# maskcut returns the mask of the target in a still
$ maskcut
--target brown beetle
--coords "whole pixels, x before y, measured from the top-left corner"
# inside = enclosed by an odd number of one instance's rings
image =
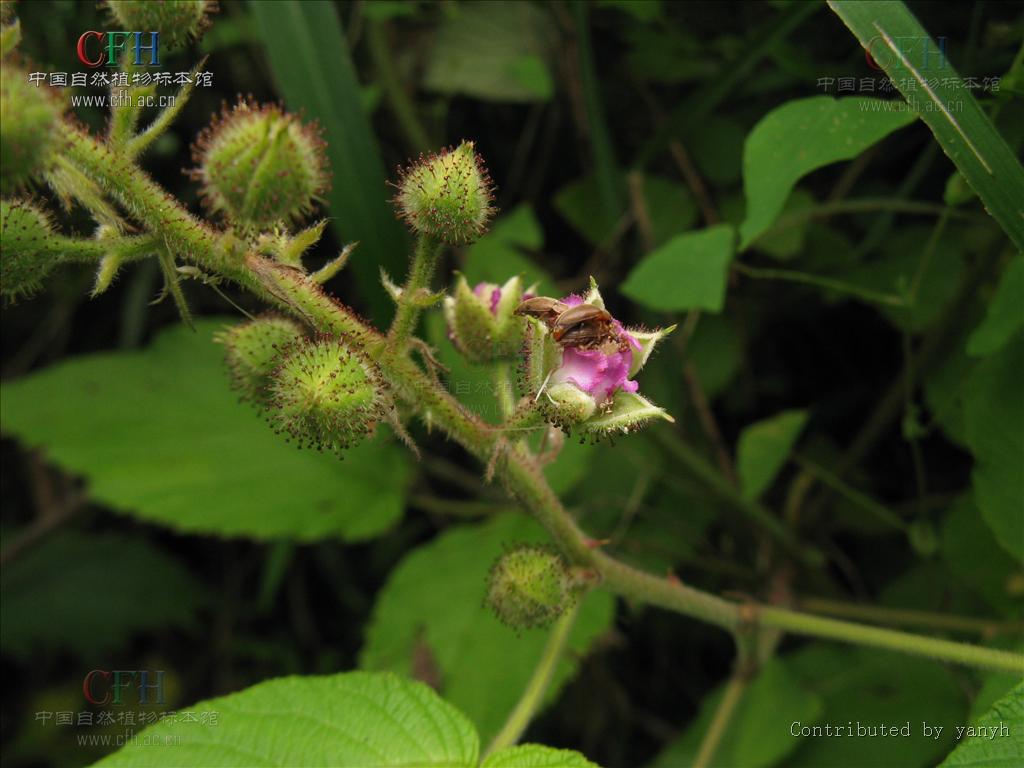
[[[514,314],[522,316],[532,316],[542,321],[550,328],[562,313],[569,309],[568,305],[558,300],[549,297],[537,296],[522,301],[515,310]]]
[[[608,345],[623,351],[628,350],[628,343],[619,333],[611,315],[605,310],[589,304],[581,304],[571,307],[560,301],[546,297],[535,297],[522,302],[515,311],[516,314],[533,316],[544,322],[550,330],[553,338],[560,346],[587,349],[593,349]]]

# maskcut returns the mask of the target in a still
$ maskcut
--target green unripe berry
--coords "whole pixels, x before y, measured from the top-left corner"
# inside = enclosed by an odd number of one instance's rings
[[[0,202],[0,293],[8,300],[32,293],[37,290],[46,276],[61,260],[58,238],[45,211],[26,201],[5,199]]]
[[[61,110],[59,101],[46,86],[33,86],[27,79],[27,73],[19,67],[6,63],[0,70],[0,191],[7,194],[22,188],[31,178],[47,168],[54,159],[57,147],[56,126]]]
[[[182,48],[192,39],[198,39],[209,24],[208,14],[216,10],[218,4],[209,0],[107,0],[107,6],[120,26],[126,30],[156,31],[160,33],[160,45],[170,50]]]
[[[564,559],[550,548],[533,545],[523,545],[506,552],[492,567],[485,602],[503,623],[518,629],[547,626],[568,609],[576,599],[573,579]]]
[[[243,101],[230,111],[225,111],[219,119],[202,133],[194,150],[194,158],[198,165],[192,176],[202,183],[202,195],[210,210],[220,213],[243,231],[268,230],[277,224],[297,221],[308,214],[328,185],[327,165],[318,126],[314,123],[304,125],[293,115],[285,113],[275,106],[258,106]]]
[[[420,158],[401,171],[395,201],[399,214],[416,234],[426,234],[448,244],[463,244],[473,242],[483,234],[494,212],[492,205],[493,187],[482,160],[475,150],[473,142],[463,141],[458,147]]]
[[[284,317],[267,315],[232,327],[218,334],[216,340],[225,346],[225,356],[233,386],[241,395],[243,399],[263,404],[268,398],[268,389],[273,374],[280,364],[285,352],[304,338],[303,330],[296,322]]]
[[[300,445],[338,453],[363,439],[374,430],[376,423],[388,415],[382,380],[373,365],[337,339],[324,337],[313,341],[305,341],[293,346],[283,358],[273,376],[270,387],[271,403],[268,418],[277,431],[285,433]]]

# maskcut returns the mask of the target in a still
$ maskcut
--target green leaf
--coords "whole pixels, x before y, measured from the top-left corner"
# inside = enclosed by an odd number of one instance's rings
[[[831,0],[829,5],[899,88],[912,110],[921,116],[944,151],[948,155],[1019,250],[1024,250],[1024,168],[965,84],[961,80],[935,42],[903,3],[898,1],[868,2],[848,0]]]
[[[695,367],[698,379],[706,396],[712,398],[720,394],[730,383],[741,367],[741,343],[736,331],[735,323],[726,315],[708,315],[701,317],[696,330],[687,347],[687,358]]]
[[[954,501],[941,524],[941,552],[949,572],[973,590],[972,600],[984,612],[990,612],[990,605],[1004,615],[1018,617],[1024,604],[1021,594],[1014,598],[1010,589],[1019,566],[1010,555],[1001,549],[990,528],[981,522],[978,507],[969,493]]]
[[[507,748],[492,754],[483,761],[480,768],[597,768],[596,764],[592,763],[579,753],[571,750],[555,749],[549,747],[532,744],[527,744]]]
[[[965,723],[967,707],[961,684],[949,668],[933,661],[894,653],[863,649],[848,649],[818,643],[785,658],[803,685],[822,697],[825,707],[818,718],[799,721],[800,726],[854,726],[853,736],[791,736],[797,749],[786,763],[793,768],[850,768],[854,766],[899,766],[903,768],[924,768],[935,765],[953,744],[955,726]],[[856,726],[876,727],[882,724],[902,728],[909,724],[910,736],[856,736]],[[922,723],[943,727],[941,733],[923,734]],[[792,723],[785,723],[787,736]]]
[[[223,321],[201,320],[195,334],[179,326],[163,332],[149,348],[138,352],[102,353],[71,359],[51,368],[3,385],[0,412],[5,431],[31,446],[43,446],[49,458],[69,470],[87,477],[91,498],[114,509],[181,531],[268,539],[282,537],[308,541],[328,537],[362,540],[383,532],[400,518],[410,469],[404,450],[378,436],[347,452],[344,459],[299,450],[274,434],[251,407],[239,404],[228,384],[221,346],[212,342],[214,332],[224,327]]]
[[[809,227],[812,223],[810,218],[805,218],[797,223],[764,233],[754,245],[757,250],[780,260],[789,260],[797,256],[802,251]],[[791,191],[780,214],[780,221],[785,221],[788,216],[811,208],[816,205],[816,200],[810,193],[802,189],[796,188]]]
[[[424,79],[425,88],[444,94],[462,94],[485,100],[518,102],[545,101],[551,98],[554,89],[553,80],[546,60],[552,43],[550,23],[544,10],[534,4],[513,2],[490,2],[486,3],[461,3],[450,7],[437,32]]]
[[[360,246],[350,265],[363,300],[369,302],[374,320],[384,320],[391,310],[391,303],[382,290],[378,279],[380,267],[394,275],[403,275],[410,244],[390,205],[385,168],[367,116],[362,107],[363,98],[336,8],[330,3],[253,2],[248,6],[256,19],[273,74],[289,110],[301,111],[307,119],[317,119],[323,127],[332,178],[331,190],[326,195],[332,215],[332,223],[342,241],[360,241]]]
[[[792,722],[814,722],[823,710],[822,698],[807,689],[789,668],[786,660],[775,658],[766,664],[741,698],[730,723],[728,735],[720,743],[713,761],[715,766],[741,766],[745,768],[765,768],[776,764],[798,746],[798,741],[789,734],[789,728]],[[724,686],[720,686],[702,701],[699,713],[680,738],[674,742],[656,759],[651,768],[676,768],[692,763],[723,694]]]
[[[1000,544],[1020,561],[1024,561],[1024,429],[1024,398],[1021,394],[1021,382],[1024,378],[1024,337],[1019,336],[998,352],[985,358],[979,363],[968,382],[965,409],[966,438],[975,462],[972,478],[976,502]]]
[[[467,249],[463,270],[470,285],[483,281],[500,285],[516,274],[521,274],[525,285],[537,284],[540,295],[552,295],[558,292],[548,272],[525,255],[524,251],[540,251],[543,246],[543,233],[531,207],[523,203],[496,220],[490,231]]]
[[[591,244],[597,246],[603,245],[613,234],[623,211],[611,209],[604,202],[599,181],[596,176],[589,176],[569,183],[560,189],[553,198],[553,203],[556,210],[575,230]]]
[[[964,733],[966,740],[962,740],[951,754],[941,764],[940,768],[1016,768],[1024,763],[1024,683],[1020,683],[1001,699],[976,723],[972,723]]]
[[[4,652],[25,658],[37,650],[70,649],[90,663],[123,646],[136,633],[174,627],[194,628],[196,611],[207,602],[203,588],[179,562],[145,540],[116,533],[84,534],[65,530],[55,534],[4,565],[0,581],[3,609],[2,645]]]
[[[482,607],[488,571],[509,544],[547,541],[545,533],[535,522],[518,515],[504,515],[482,524],[455,528],[409,554],[392,572],[386,585],[379,594],[360,657],[360,666],[367,669],[384,669],[411,675],[416,655],[430,654],[440,674],[440,693],[472,718],[486,741],[498,731],[528,681],[545,646],[547,633],[541,629],[517,634]],[[546,698],[549,703],[574,673],[579,660],[598,634],[606,630],[612,621],[614,600],[604,591],[596,591],[585,598],[569,639],[568,651],[555,672]]]
[[[620,288],[622,293],[637,302],[652,309],[667,311],[698,309],[720,312],[724,304],[729,264],[733,254],[734,230],[730,225],[723,224],[699,231],[677,236],[645,257],[630,273]]]
[[[744,250],[771,225],[782,210],[791,190],[798,180],[812,171],[838,161],[851,159],[895,130],[915,120],[917,116],[913,111],[891,111],[877,108],[885,102],[865,97],[850,97],[837,100],[827,96],[816,96],[789,102],[773,110],[756,125],[746,139],[743,156],[744,189],[747,201],[746,218],[740,229],[740,250]]]
[[[768,489],[787,459],[806,422],[807,414],[806,410],[789,410],[758,422],[744,429],[740,437],[738,447],[738,473],[740,478],[743,496],[748,499],[755,499]]]
[[[218,713],[216,723],[183,722],[171,717],[145,730],[135,742],[101,761],[98,766],[239,766],[332,766],[358,768],[408,768],[428,766],[471,768],[478,764],[479,738],[465,716],[423,684],[380,673],[352,672],[322,677],[286,677],[264,682],[238,693],[197,703],[189,711]]]
[[[977,327],[968,340],[967,352],[972,356],[984,356],[996,351],[1024,326],[1024,255],[1019,254],[1012,259],[1004,272],[997,290],[989,305],[987,314],[983,322]]]
[[[860,264],[835,274],[838,278],[851,284],[881,294],[906,298],[907,306],[883,306],[879,309],[894,325],[909,332],[918,333],[932,326],[958,293],[964,268],[961,245],[951,238],[941,239],[933,244],[933,252],[929,255],[925,253],[932,229],[922,226],[906,226],[886,239],[881,248],[882,256],[867,264]],[[844,294],[829,291],[832,296],[839,297]]]
[[[645,175],[642,179],[642,195],[651,226],[654,247],[661,246],[673,236],[689,230],[697,220],[697,208],[692,196],[687,187],[659,176]]]
[[[661,14],[661,0],[598,0],[598,6],[614,8],[629,14],[639,21],[646,22],[655,21]]]

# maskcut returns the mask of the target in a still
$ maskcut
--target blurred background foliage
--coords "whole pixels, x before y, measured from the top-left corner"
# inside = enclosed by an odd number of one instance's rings
[[[145,161],[154,178],[196,211],[196,187],[182,173],[193,137],[238,93],[282,102],[323,125],[334,179],[323,210],[333,226],[317,252],[327,261],[347,242],[359,240],[351,266],[328,287],[367,317],[388,318],[379,270],[402,277],[409,241],[391,210],[385,181],[405,158],[465,138],[475,140],[498,186],[499,216],[488,236],[448,258],[472,282],[523,273],[549,295],[579,290],[593,274],[614,314],[631,323],[681,326],[644,372],[643,389],[677,421],[599,447],[569,442],[548,475],[586,530],[629,561],[735,596],[744,595],[1006,647],[1020,647],[1024,574],[1021,569],[1022,257],[969,193],[923,124],[898,115],[862,116],[839,153],[792,123],[761,137],[767,153],[758,157],[747,137],[766,114],[789,101],[821,95],[820,78],[875,77],[856,41],[824,4],[775,2],[222,2],[211,29],[187,51],[166,54],[165,69],[186,70],[205,54],[215,87],[200,89]],[[161,286],[158,265],[140,261],[100,298],[88,300],[92,274],[65,267],[37,297],[3,309],[3,754],[7,766],[82,765],[110,749],[77,745],[73,728],[35,722],[38,710],[83,711],[82,678],[91,669],[166,669],[169,710],[285,674],[388,668],[426,680],[471,717],[486,740],[497,730],[534,668],[545,634],[509,631],[480,608],[487,568],[508,542],[544,537],[458,449],[416,426],[420,462],[384,434],[338,461],[283,445],[229,390],[213,333],[255,302],[227,286],[185,285],[198,328],[182,328],[172,302],[152,303]],[[983,711],[1014,682],[1008,677],[788,637],[749,691],[718,760],[727,766],[932,765],[952,748],[952,727]],[[586,599],[545,711],[527,732],[530,740],[579,750],[604,766],[685,766],[694,755],[733,657],[728,636],[685,618],[623,604],[600,592]],[[1004,78],[1001,90],[973,92],[1018,156],[1024,135],[1018,3],[910,3],[961,75]],[[105,28],[103,8],[57,0],[18,4],[25,58],[41,71],[76,71],[74,45],[82,30]],[[945,724],[941,738],[800,740],[788,735],[791,724],[858,720]],[[448,386],[488,420],[498,419],[489,377],[458,358],[438,313],[425,320],[425,335],[449,369]],[[75,207],[63,218],[67,232],[90,234],[89,218]],[[781,188],[754,214],[755,179]],[[107,115],[82,109],[77,118],[99,132]],[[743,234],[743,251],[733,257],[729,223]]]

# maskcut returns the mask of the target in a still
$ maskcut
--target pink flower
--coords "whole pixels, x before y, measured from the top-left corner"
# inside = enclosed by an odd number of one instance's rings
[[[597,349],[582,349],[575,347],[567,347],[562,350],[562,364],[552,374],[551,385],[570,382],[591,396],[600,404],[609,401],[619,389],[632,393],[638,391],[638,383],[628,379],[633,362],[633,350],[641,349],[640,343],[615,319],[614,324],[619,334],[627,340],[630,348],[623,351],[616,349],[610,353]],[[561,300],[567,305],[574,306],[583,303],[579,296],[571,295]]]

